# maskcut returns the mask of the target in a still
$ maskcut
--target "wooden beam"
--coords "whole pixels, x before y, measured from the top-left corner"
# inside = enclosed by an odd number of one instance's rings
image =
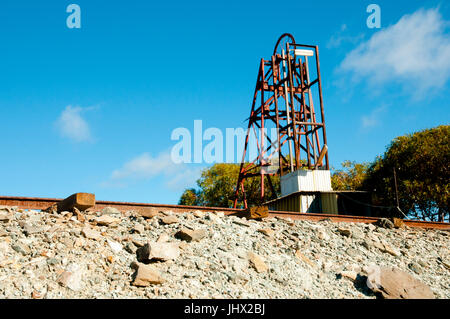
[[[57,211],[56,212],[68,211],[72,212],[76,207],[80,211],[84,211],[90,208],[95,206],[95,194],[87,193],[76,193],[51,206],[47,210]]]

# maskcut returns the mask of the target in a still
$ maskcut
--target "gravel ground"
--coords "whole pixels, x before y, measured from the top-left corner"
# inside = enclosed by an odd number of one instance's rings
[[[276,218],[255,221],[213,213],[196,212],[177,214],[167,211],[146,219],[134,212],[121,213],[112,207],[99,212],[84,212],[80,214],[65,212],[58,214],[17,209],[13,207],[0,207],[0,298],[260,298],[374,298],[378,297],[366,286],[367,270],[369,266],[394,267],[408,273],[430,287],[436,298],[450,298],[450,277],[449,232],[437,230],[424,230],[416,228],[388,229],[366,224],[298,221]]]

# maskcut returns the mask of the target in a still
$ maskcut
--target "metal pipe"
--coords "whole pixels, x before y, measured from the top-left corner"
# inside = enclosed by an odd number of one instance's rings
[[[289,43],[286,43],[286,47],[288,71],[288,76],[290,87],[291,110],[292,112],[292,119],[294,131],[293,132],[294,143],[295,157],[296,169],[300,169],[300,150],[299,145],[301,145],[300,141],[298,140],[297,139],[297,131],[295,103],[293,91],[294,85],[293,81],[292,68],[289,51]]]
[[[322,92],[321,77],[320,72],[319,51],[318,46],[315,46],[316,54],[316,61],[317,71],[319,90],[320,105],[321,111],[321,117],[323,125],[323,143],[327,145],[326,131],[324,114],[323,97]],[[326,160],[326,169],[329,170],[329,162],[328,153],[327,151],[325,156]]]
[[[284,176],[281,154],[281,141],[280,137],[279,118],[278,97],[277,90],[274,90],[274,96],[275,108],[276,116],[277,138],[277,145],[276,149],[278,150],[278,164],[280,172],[280,176]],[[275,87],[278,82],[278,79],[280,70],[276,69],[275,60],[275,56],[272,56],[272,60],[273,84]]]
[[[300,57],[299,62],[300,77],[301,87],[301,104],[302,110],[299,111],[303,114],[304,121],[308,121],[307,116],[307,112],[305,98],[304,82],[303,71],[303,64],[301,59]],[[310,146],[310,141],[307,132],[306,133],[307,128],[305,126],[305,139],[307,150],[307,162],[308,168],[312,167],[311,161]]]
[[[292,173],[293,171],[293,161],[292,146],[291,139],[292,137],[290,125],[291,123],[289,111],[289,105],[287,88],[286,84],[287,80],[286,69],[285,52],[283,48],[282,50],[283,70],[283,76],[285,80],[284,85],[285,98],[286,110],[287,117],[288,131],[288,144],[289,148],[290,164],[290,169]]]
[[[315,116],[313,100],[311,92],[310,84],[309,67],[308,60],[308,56],[305,56],[306,77],[308,88],[308,93],[310,109],[311,117],[311,121],[315,121]],[[316,148],[315,142],[315,134],[312,134],[313,146],[314,162],[316,165],[317,161]]]

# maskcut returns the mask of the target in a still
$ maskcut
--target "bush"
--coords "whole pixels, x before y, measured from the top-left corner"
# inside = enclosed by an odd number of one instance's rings
[[[449,167],[450,159],[450,148],[449,144],[450,126],[446,125],[395,138],[383,156],[376,159],[369,168],[361,188],[373,192],[374,204],[390,206],[396,206],[394,175],[394,167],[396,171],[400,208],[406,214],[412,217],[433,221],[449,219],[450,177]],[[391,214],[401,216],[399,212],[393,212]]]

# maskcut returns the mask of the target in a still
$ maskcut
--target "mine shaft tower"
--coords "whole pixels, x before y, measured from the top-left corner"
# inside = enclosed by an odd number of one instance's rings
[[[247,201],[245,189],[246,181],[251,178],[259,178],[261,203],[273,198],[276,194],[271,177],[277,175],[281,177],[300,170],[329,170],[329,164],[319,60],[319,53],[318,46],[297,44],[293,36],[287,33],[278,38],[272,57],[267,60],[261,58],[250,114],[239,175],[235,192],[234,207],[241,203],[247,209]],[[250,138],[255,138],[257,149],[256,158],[250,158],[249,145]],[[267,198],[267,187],[271,189],[271,198]],[[318,108],[314,106],[314,101],[319,101]],[[269,134],[275,130],[275,137]]]

